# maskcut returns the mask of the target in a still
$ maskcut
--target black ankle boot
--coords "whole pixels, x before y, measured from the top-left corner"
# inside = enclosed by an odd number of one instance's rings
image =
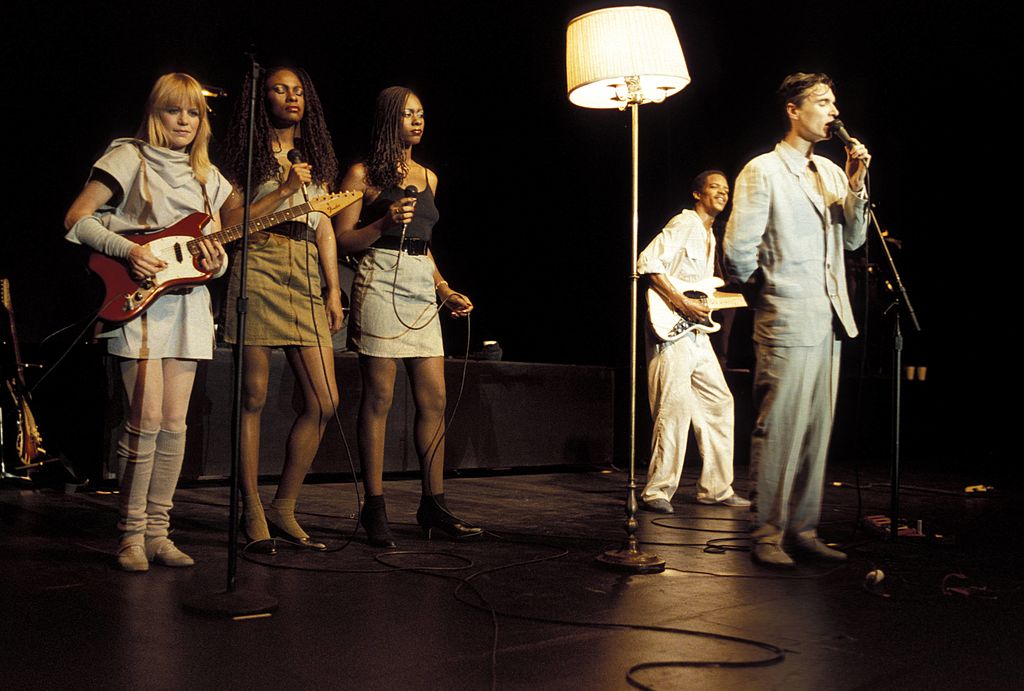
[[[417,514],[417,522],[424,531],[428,539],[430,539],[432,530],[437,529],[454,539],[461,539],[479,535],[483,533],[483,529],[469,525],[459,518],[448,511],[445,500],[444,493],[433,495],[422,495],[420,505]]]
[[[360,523],[366,532],[368,544],[376,547],[395,548],[396,544],[388,523],[384,495],[365,495],[364,504],[360,514]]]

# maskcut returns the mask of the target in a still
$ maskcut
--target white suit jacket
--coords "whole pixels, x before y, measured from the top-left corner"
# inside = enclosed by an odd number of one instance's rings
[[[819,344],[832,329],[834,313],[850,338],[858,334],[847,291],[843,249],[856,249],[864,243],[867,227],[867,201],[850,190],[845,172],[829,159],[815,155],[810,159],[781,141],[772,152],[757,156],[744,167],[736,181],[732,210],[724,239],[725,266],[730,277],[745,283],[759,267],[763,275],[763,287],[755,308],[754,341],[770,346],[809,346]],[[821,191],[816,190],[815,175],[806,173],[809,159],[817,168]]]

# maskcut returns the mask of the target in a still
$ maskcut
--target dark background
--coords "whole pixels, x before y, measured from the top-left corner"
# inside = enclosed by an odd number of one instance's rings
[[[100,301],[89,289],[80,253],[62,240],[62,216],[110,138],[133,134],[151,84],[162,72],[185,71],[230,93],[214,102],[214,154],[247,67],[244,51],[253,45],[263,66],[285,62],[305,66],[317,85],[342,166],[362,153],[377,91],[395,83],[416,89],[427,111],[426,137],[416,156],[438,172],[441,221],[435,232],[435,255],[448,280],[475,301],[472,340],[498,339],[508,360],[625,366],[628,359],[629,114],[576,108],[565,98],[564,31],[569,19],[603,3],[478,1],[285,3],[182,2],[25,4],[5,19],[6,190],[11,195],[0,272],[11,277],[22,340],[29,344],[88,315]],[[1006,144],[1013,141],[1014,83],[1009,78],[1010,19],[997,3],[913,1],[861,3],[655,2],[672,13],[694,81],[666,103],[641,108],[641,244],[687,201],[687,182],[703,168],[722,168],[733,179],[747,159],[771,148],[783,129],[772,95],[781,78],[792,71],[827,71],[834,79],[842,119],[873,151],[872,192],[882,225],[903,242],[899,260],[926,334],[908,337],[906,361],[929,367],[928,382],[911,390],[904,409],[911,454],[921,466],[968,468],[997,476],[1010,470],[1009,426],[1017,397],[1016,348],[1010,348],[1016,263],[998,259],[1018,252],[1001,238],[1017,232]],[[850,427],[846,435],[887,436],[884,386],[885,358],[877,355],[847,368],[867,374],[874,393],[856,404],[875,408],[871,426]],[[462,323],[445,327],[449,352],[461,352],[466,338]],[[885,348],[885,328],[869,329],[868,353]],[[67,346],[73,329],[50,341],[54,353]],[[818,151],[841,161],[839,145],[826,142]]]

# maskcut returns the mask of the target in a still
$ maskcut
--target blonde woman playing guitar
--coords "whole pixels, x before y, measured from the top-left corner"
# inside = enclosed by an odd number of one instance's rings
[[[209,294],[204,285],[169,291],[155,300],[144,314],[100,335],[107,339],[109,353],[118,357],[130,408],[117,449],[120,471],[120,544],[116,558],[123,571],[147,572],[150,562],[176,567],[192,566],[193,560],[168,539],[169,513],[184,454],[187,409],[198,360],[213,358],[214,333]],[[210,136],[207,104],[199,83],[189,75],[174,72],[158,78],[147,101],[144,118],[135,139],[116,139],[94,165],[87,184],[66,214],[67,239],[126,262],[135,280],[151,279],[168,265],[148,248],[124,237],[124,233],[164,228],[197,211],[212,217],[204,232],[220,230],[219,210],[232,188],[209,159],[207,146]],[[198,243],[202,270],[219,276],[226,268],[226,256],[221,243],[204,239]]]

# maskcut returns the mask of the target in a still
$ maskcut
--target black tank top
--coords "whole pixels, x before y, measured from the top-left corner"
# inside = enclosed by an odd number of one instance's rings
[[[418,194],[413,218],[406,229],[406,237],[421,239],[430,242],[433,227],[439,219],[439,215],[432,192],[428,186]],[[396,201],[406,196],[402,188],[396,185],[384,191],[371,203],[363,208],[360,225],[367,225],[386,215],[390,205]],[[392,224],[382,233],[382,237],[400,237],[402,230],[401,225]]]

